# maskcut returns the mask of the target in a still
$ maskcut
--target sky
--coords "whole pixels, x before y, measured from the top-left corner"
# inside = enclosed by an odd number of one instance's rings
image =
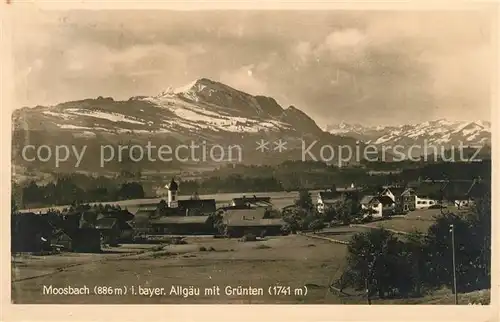
[[[441,118],[452,120],[490,120],[491,77],[496,57],[492,40],[492,16],[487,12],[471,11],[216,11],[42,11],[18,16],[13,28],[12,45],[16,108],[26,106],[49,105],[67,101],[102,96],[121,100],[138,95],[155,95],[170,87],[178,87],[202,77],[222,82],[245,92],[274,97],[282,107],[294,106],[306,112],[322,126],[343,121],[368,125],[391,125],[421,122]]]

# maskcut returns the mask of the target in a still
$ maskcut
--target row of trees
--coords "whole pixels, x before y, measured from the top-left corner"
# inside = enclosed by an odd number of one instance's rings
[[[423,292],[445,286],[453,287],[452,243],[449,225],[454,225],[455,237],[457,285],[458,292],[489,288],[491,277],[490,269],[491,265],[491,198],[487,196],[477,201],[477,208],[465,217],[450,213],[441,214],[425,234],[414,232],[403,238],[383,229],[377,229],[354,235],[348,247],[347,266],[337,285],[340,288],[352,287],[358,290],[366,290],[369,301],[371,296],[377,295],[381,298],[392,296],[404,297],[421,295]]]
[[[128,182],[113,185],[109,184],[86,188],[80,186],[76,184],[69,178],[59,178],[54,184],[53,182],[43,185],[38,185],[33,181],[23,187],[13,187],[13,190],[20,190],[21,195],[18,201],[24,207],[40,206],[69,204],[89,202],[109,201],[144,198],[145,194],[142,185],[137,182]]]
[[[329,188],[334,182],[339,186],[349,185],[353,182],[362,183],[367,186],[377,186],[398,183],[402,185],[420,179],[448,179],[453,180],[480,177],[487,179],[491,177],[491,161],[469,163],[451,162],[426,163],[408,162],[380,162],[366,163],[358,167],[341,168],[314,161],[286,161],[281,164],[273,166],[268,165],[256,166],[239,165],[222,167],[205,174],[206,178],[183,182],[183,193],[190,194],[195,191],[202,193],[233,192],[298,190],[302,188],[311,190]],[[370,170],[398,170],[402,172],[396,174],[370,175]]]
[[[203,194],[234,192],[255,192],[257,191],[262,192],[283,191],[284,189],[280,181],[272,176],[248,176],[237,174],[232,174],[224,177],[214,176],[201,180],[192,180],[182,181],[182,194],[191,194],[197,192]]]

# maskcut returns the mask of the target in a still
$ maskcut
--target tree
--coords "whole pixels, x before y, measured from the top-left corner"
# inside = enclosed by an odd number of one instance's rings
[[[402,256],[404,263],[401,265],[408,265],[409,269],[408,270],[410,277],[406,277],[406,279],[411,279],[411,284],[414,285],[414,291],[416,295],[421,295],[422,286],[426,279],[427,265],[427,253],[428,249],[426,236],[421,232],[416,230],[409,233],[406,237],[406,241]]]
[[[376,210],[371,207],[367,207],[369,208],[362,208],[360,211],[361,216],[364,222],[368,222],[372,221],[373,217],[373,216],[376,212]]]
[[[347,265],[341,277],[342,287],[351,286],[359,290],[366,289],[368,298],[376,292],[382,298],[389,293],[397,286],[394,278],[397,274],[401,274],[399,265],[400,263],[400,243],[392,233],[383,229],[375,229],[364,233],[358,233],[352,237],[348,247]]]
[[[18,209],[17,204],[14,197],[12,195],[11,197],[11,213],[12,215],[17,214]]]
[[[290,207],[283,210],[283,219],[287,225],[286,226],[285,228],[291,233],[295,233],[298,231],[303,229],[303,223],[308,214],[304,209],[297,206],[295,207]]]
[[[168,207],[167,203],[163,198],[159,203],[157,207],[157,211],[156,215],[161,215],[165,214],[166,210]]]
[[[335,207],[326,207],[326,208],[324,212],[323,217],[325,221],[329,222],[338,218],[338,215]]]
[[[309,223],[308,228],[314,232],[312,233],[315,233],[320,230],[324,228],[325,226],[323,220],[317,218],[315,219]]]
[[[308,190],[301,190],[299,193],[299,197],[295,202],[296,206],[301,208],[307,212],[312,212],[314,208],[311,195]]]
[[[223,235],[227,235],[227,226],[224,222],[223,217],[223,211],[217,211],[217,212],[210,214],[208,220],[211,225],[219,234]]]
[[[471,228],[471,232],[474,243],[478,249],[479,253],[474,264],[479,271],[478,278],[480,284],[484,285],[484,288],[490,287],[491,273],[491,204],[491,196],[488,191],[483,197],[475,200],[475,204],[476,206],[473,212],[469,215],[467,219]]]
[[[337,202],[335,209],[337,214],[337,218],[344,224],[346,225],[352,222],[353,219],[361,216],[361,212],[357,203],[353,199],[344,196],[342,199]]]
[[[483,201],[478,200],[478,209],[468,216],[458,215],[451,213],[445,213],[436,218],[436,222],[428,229],[428,248],[429,260],[428,264],[429,278],[427,282],[435,287],[439,287],[443,285],[452,286],[453,267],[452,262],[452,247],[455,246],[455,266],[457,278],[457,288],[459,292],[475,290],[479,288],[488,288],[490,284],[491,233],[490,229],[491,221],[491,210],[486,196]],[[450,225],[454,225],[455,244],[452,245],[450,230]]]

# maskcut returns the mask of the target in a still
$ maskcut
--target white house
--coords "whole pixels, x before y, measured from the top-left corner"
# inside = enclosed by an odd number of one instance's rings
[[[435,198],[419,197],[417,194],[415,197],[415,209],[424,209],[429,207],[435,205],[439,204],[439,200],[433,199]]]
[[[361,203],[361,208],[365,213],[365,217],[369,215],[367,210],[370,210],[372,217],[376,218],[380,218],[387,215],[393,214],[395,209],[395,203],[390,197],[386,196],[379,196],[367,195],[362,198]]]
[[[441,200],[443,195],[443,190],[444,186],[442,182],[422,182],[415,190],[415,209],[424,209],[436,205],[441,204]]]
[[[334,207],[337,202],[344,196],[352,196],[361,190],[353,184],[355,183],[351,183],[350,187],[338,187],[333,190],[329,190],[320,192],[318,194],[316,206],[318,213],[325,213],[326,210],[331,207]]]
[[[317,204],[316,206],[317,208],[318,213],[322,214],[326,212],[328,208],[334,207],[335,203],[339,200],[341,199],[341,195],[339,192],[335,191],[323,191],[318,193]]]

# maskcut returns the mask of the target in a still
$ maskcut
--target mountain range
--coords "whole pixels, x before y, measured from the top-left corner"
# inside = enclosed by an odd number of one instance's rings
[[[323,130],[304,112],[293,106],[283,108],[271,97],[251,95],[219,82],[202,77],[181,88],[170,88],[155,96],[135,96],[123,101],[117,101],[110,97],[100,97],[67,102],[51,106],[24,107],[13,112],[13,164],[38,171],[54,171],[54,163],[41,161],[26,161],[22,156],[22,148],[28,144],[36,146],[45,145],[63,145],[79,147],[87,146],[86,157],[78,170],[95,172],[118,171],[122,169],[162,171],[171,168],[211,168],[219,166],[220,162],[202,164],[194,160],[183,162],[131,162],[130,157],[124,156],[124,160],[114,160],[103,168],[99,158],[103,145],[139,145],[144,147],[148,143],[157,146],[164,145],[177,146],[191,141],[206,142],[208,147],[237,145],[243,147],[243,157],[240,162],[248,164],[266,164],[279,163],[285,160],[302,158],[304,142],[319,142],[309,151],[318,157],[322,145],[336,146],[343,145],[352,146],[369,144],[412,144],[427,138],[437,144],[450,145],[461,140],[471,144],[490,145],[491,125],[487,122],[450,122],[440,120],[418,124],[389,127],[366,127],[341,123]],[[287,142],[286,149],[276,153],[273,145],[279,138]],[[268,153],[256,150],[256,142],[262,140],[269,142]],[[75,171],[73,163],[67,162],[60,165],[58,171]],[[235,162],[228,159],[223,162]]]
[[[441,146],[458,146],[461,141],[463,145],[491,145],[491,123],[487,121],[449,121],[445,119],[432,120],[420,123],[395,126],[365,126],[358,124],[351,124],[343,122],[325,127],[325,131],[333,134],[356,138],[368,144],[381,145],[394,145],[398,144],[405,145],[426,143]]]

